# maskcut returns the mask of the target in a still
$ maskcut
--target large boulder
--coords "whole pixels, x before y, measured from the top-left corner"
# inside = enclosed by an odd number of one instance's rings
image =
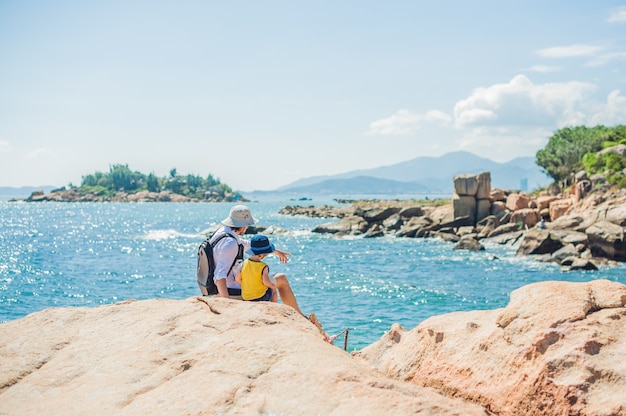
[[[36,415],[379,415],[387,414],[470,415],[488,416],[486,409],[461,399],[447,398],[430,389],[386,378],[355,359],[338,347],[325,342],[315,326],[288,306],[269,302],[244,302],[227,299],[194,297],[184,300],[158,300],[130,301],[93,308],[64,308],[48,309],[0,326],[0,414],[25,416]]]
[[[472,174],[461,174],[453,177],[454,190],[457,195],[464,196],[470,196],[475,197],[478,190],[479,185],[477,176]]]
[[[486,406],[495,414],[502,416],[556,416],[567,415],[590,416],[613,416],[626,415],[626,286],[604,279],[583,283],[550,281],[528,285],[512,292],[509,304],[503,310],[460,312],[429,318],[408,332],[397,324],[377,342],[354,354],[389,377],[427,387]]]
[[[512,193],[508,195],[506,202],[506,208],[510,211],[514,211],[529,208],[529,204],[531,200],[526,194],[522,193]]]
[[[467,225],[474,225],[476,222],[476,200],[473,196],[469,196],[457,194],[453,194],[452,201],[454,213],[454,218],[466,217],[468,218]]]
[[[510,221],[512,223],[520,225],[524,228],[531,228],[537,224],[541,219],[540,212],[536,209],[526,208],[515,211],[511,214]]]
[[[535,229],[531,229],[526,232],[522,241],[516,253],[517,256],[528,255],[551,254],[562,248],[564,244],[558,237],[547,230]]]
[[[604,257],[613,260],[622,261],[626,261],[626,243],[624,233],[624,228],[608,221],[601,221],[584,230],[588,237],[591,253],[596,257]]]
[[[551,221],[555,221],[560,217],[566,214],[573,204],[573,201],[570,199],[562,199],[551,202],[549,208],[550,217]]]
[[[341,219],[337,222],[321,224],[313,228],[311,232],[318,233],[327,233],[341,235],[361,234],[367,231],[369,223],[359,216],[348,216]]]
[[[478,188],[475,196],[478,199],[490,199],[491,193],[491,179],[490,172],[483,172],[477,175]]]

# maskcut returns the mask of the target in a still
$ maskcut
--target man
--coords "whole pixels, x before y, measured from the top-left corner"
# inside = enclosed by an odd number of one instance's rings
[[[236,298],[241,299],[241,287],[236,281],[235,277],[243,259],[243,253],[250,248],[250,242],[239,238],[246,233],[248,227],[258,222],[252,215],[249,208],[244,205],[236,205],[231,208],[229,216],[221,222],[222,226],[210,239],[211,244],[225,233],[230,235],[234,238],[226,237],[217,242],[213,248],[213,255],[215,262],[214,282],[218,290],[219,296]],[[304,316],[297,303],[296,299],[285,274],[279,273],[276,277],[276,287],[283,303],[292,307],[299,313]],[[286,263],[290,254],[281,250],[275,249],[272,253],[280,259],[281,263]],[[202,293],[206,295],[206,288],[201,287]]]

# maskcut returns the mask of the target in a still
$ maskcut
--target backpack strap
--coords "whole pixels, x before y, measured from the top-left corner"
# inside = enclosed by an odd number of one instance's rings
[[[229,273],[237,262],[239,260],[243,260],[244,256],[243,244],[238,243],[238,253],[232,263],[228,271],[228,273]],[[223,233],[217,237],[213,243],[209,242],[212,237],[208,239],[207,240],[212,247],[213,249],[217,243],[223,239],[223,238],[228,237],[235,239],[236,239],[234,236],[228,233]],[[206,251],[207,250],[205,246],[205,253]]]

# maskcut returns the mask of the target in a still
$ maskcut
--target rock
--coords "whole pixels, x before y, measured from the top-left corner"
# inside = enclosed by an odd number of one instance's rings
[[[399,214],[393,214],[393,215],[383,221],[382,225],[383,225],[384,229],[389,230],[393,230],[393,231],[397,230],[401,228],[404,222],[402,218]]]
[[[455,250],[459,250],[478,251],[485,250],[485,247],[481,244],[474,238],[466,236],[461,238],[458,242],[453,248]]]
[[[563,242],[548,230],[543,230],[531,229],[526,232],[522,241],[516,253],[517,256],[525,255],[548,254],[553,253],[563,247]]]
[[[567,244],[562,247],[551,254],[550,260],[555,262],[562,265],[564,260],[570,257],[575,257],[579,254],[574,244]]]
[[[505,191],[501,189],[495,188],[490,193],[490,194],[489,198],[493,201],[497,201],[506,202],[506,195]]]
[[[571,271],[582,270],[593,271],[598,270],[597,266],[592,262],[588,259],[578,258],[574,257],[569,265],[564,265],[561,271]]]
[[[317,233],[325,233],[345,235],[348,234],[361,234],[368,230],[368,223],[363,218],[356,216],[343,217],[339,222],[323,224],[317,226],[313,228],[312,232]]]
[[[466,225],[474,225],[476,221],[476,200],[473,196],[469,196],[453,194],[452,201],[454,213],[454,218],[467,217],[468,219]]]
[[[614,146],[608,147],[596,153],[596,156],[600,156],[607,153],[612,153],[616,154],[621,157],[626,157],[626,144],[619,144]]]
[[[491,204],[491,209],[490,213],[495,216],[499,218],[501,218],[507,213],[506,204],[505,202],[500,201],[496,201]]]
[[[476,202],[476,221],[477,223],[481,221],[490,215],[491,215],[491,201],[488,199],[477,199]]]
[[[583,223],[584,219],[581,217],[574,215],[565,215],[567,216],[562,216],[557,219],[549,224],[549,228],[553,230],[576,229],[579,225]]]
[[[396,235],[400,237],[415,237],[418,232],[423,229],[432,225],[433,221],[428,217],[412,217],[408,222],[403,225]]]
[[[550,195],[544,195],[540,196],[536,199],[537,207],[540,211],[544,209],[548,209],[551,203],[559,199],[558,198],[558,197]]]
[[[374,207],[376,208],[364,209],[358,209],[355,211],[355,215],[361,217],[369,223],[383,221],[401,210],[397,207]]]
[[[492,231],[488,234],[488,238],[490,238],[503,234],[514,232],[519,230],[519,226],[515,223],[507,223],[509,224],[504,224],[497,227]]]
[[[626,285],[605,280],[595,280],[584,283],[550,281],[532,284],[513,291],[508,305],[504,310],[460,312],[429,318],[408,332],[396,324],[379,341],[353,354],[384,374],[396,380],[403,380],[483,405],[498,415],[537,415],[548,416],[575,415],[614,416],[626,414],[626,333]]]
[[[515,210],[525,209],[529,207],[530,198],[525,194],[521,193],[512,193],[508,195],[506,202],[506,208],[511,211],[517,211]]]
[[[491,215],[480,221],[477,225],[479,231],[478,238],[485,238],[499,226],[499,221],[497,216]]]
[[[268,302],[244,302],[227,299],[195,297],[183,300],[160,299],[133,301],[91,308],[52,308],[0,325],[0,384],[1,388],[0,415],[15,415],[327,415],[427,414],[432,415],[489,415],[484,408],[461,399],[448,398],[432,390],[384,377],[337,347],[324,342],[317,328],[286,305]]]
[[[400,217],[405,218],[419,217],[424,215],[424,212],[421,206],[412,206],[410,207],[406,207],[402,209],[398,213]]]
[[[364,233],[363,237],[366,238],[370,238],[381,237],[385,235],[385,229],[379,224],[374,224]]]
[[[454,189],[455,193],[460,196],[470,196],[474,197],[478,190],[478,185],[479,187],[477,176],[472,174],[461,174],[453,177]]]
[[[626,261],[626,242],[624,238],[624,229],[620,226],[607,221],[600,221],[585,230],[589,240],[589,246],[592,254],[596,257],[604,257],[611,260]]]
[[[520,225],[524,228],[531,228],[535,226],[541,219],[538,209],[524,208],[526,209],[515,210],[511,215],[510,222]]]
[[[549,210],[550,214],[550,218],[553,222],[560,217],[566,214],[573,204],[573,201],[570,199],[562,199],[554,201],[550,204]]]
[[[490,172],[482,172],[476,176],[478,185],[478,188],[475,196],[477,200],[489,200],[491,193],[491,179]]]

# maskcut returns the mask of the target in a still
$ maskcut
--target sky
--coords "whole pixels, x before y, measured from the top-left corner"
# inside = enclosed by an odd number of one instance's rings
[[[110,165],[125,164],[132,170],[166,177],[174,167],[179,174],[212,175],[239,191],[272,190],[306,177],[335,174],[390,165],[425,156],[436,157],[452,151],[467,151],[502,163],[521,156],[534,156],[557,130],[566,126],[626,125],[626,1],[550,0],[506,1],[336,0],[296,1],[189,1],[70,1],[0,0],[0,186],[80,185],[83,175],[109,171]]]

